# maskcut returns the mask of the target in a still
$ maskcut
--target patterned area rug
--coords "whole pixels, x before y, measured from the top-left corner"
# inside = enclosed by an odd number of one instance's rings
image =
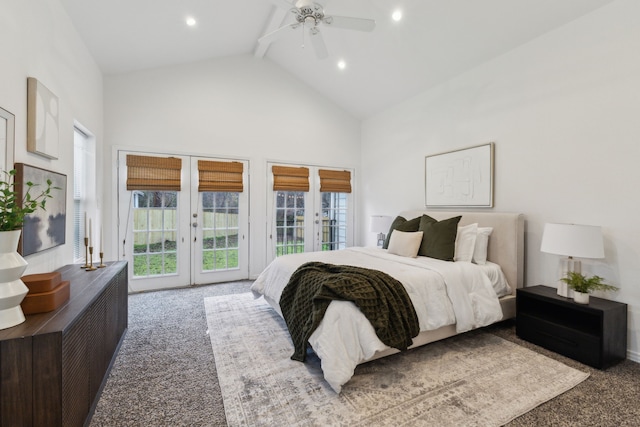
[[[262,299],[254,300],[252,293],[212,297],[204,300],[209,331],[229,426],[400,426],[500,426],[579,384],[590,375],[490,334],[475,331],[358,366],[354,376],[344,387],[341,394],[336,394],[323,379],[319,359],[310,352],[304,364],[289,359],[294,350],[285,323]]]

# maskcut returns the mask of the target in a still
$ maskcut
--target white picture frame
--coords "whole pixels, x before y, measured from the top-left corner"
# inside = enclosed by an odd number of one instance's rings
[[[27,151],[38,154],[50,159],[57,159],[59,154],[59,119],[60,109],[58,97],[50,91],[40,82],[36,78],[28,77],[27,82],[27,92],[28,96],[27,105]]]
[[[14,138],[15,128],[15,116],[7,110],[0,108],[0,170],[8,172],[13,168]]]
[[[489,208],[493,206],[494,146],[493,142],[462,149],[425,156],[425,206],[430,207],[476,207]]]

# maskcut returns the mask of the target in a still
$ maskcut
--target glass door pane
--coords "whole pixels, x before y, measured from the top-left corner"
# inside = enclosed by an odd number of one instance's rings
[[[321,194],[322,202],[321,249],[322,251],[343,249],[347,247],[347,234],[348,228],[347,224],[348,216],[347,193],[322,192]]]
[[[177,248],[177,206],[178,192],[136,191],[133,195],[133,278],[139,278],[163,275],[175,275],[177,271],[177,261],[178,257]]]
[[[203,253],[201,271],[216,271],[234,269],[239,268],[238,255],[238,235],[239,231],[238,218],[238,207],[239,193],[223,192],[203,192],[202,197],[202,206],[203,216],[202,220],[203,236],[201,247]]]
[[[276,256],[294,253],[300,253],[305,252],[305,192],[281,191],[277,191],[275,213],[276,222],[275,226],[276,232]]]

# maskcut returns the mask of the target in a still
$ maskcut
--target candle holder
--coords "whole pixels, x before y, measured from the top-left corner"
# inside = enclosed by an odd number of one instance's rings
[[[103,262],[104,253],[101,250],[99,253],[100,261],[100,265],[99,263],[98,268],[105,268],[106,266]]]
[[[93,252],[93,246],[90,246],[89,249],[89,265],[86,269],[86,271],[93,271],[97,269],[97,268],[93,266],[93,262],[92,258]]]
[[[84,265],[81,265],[80,268],[85,268],[85,269],[90,267],[89,262],[89,246],[88,237],[84,237],[85,253],[85,261]]]

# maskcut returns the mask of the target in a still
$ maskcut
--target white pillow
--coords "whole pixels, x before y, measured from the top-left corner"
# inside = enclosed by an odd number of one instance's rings
[[[487,256],[489,237],[493,231],[493,227],[478,227],[477,232],[477,236],[475,244],[473,255],[473,262],[479,265],[484,265],[487,261]]]
[[[388,247],[388,253],[394,254],[405,257],[410,257],[414,258],[416,257],[422,241],[423,233],[422,231],[412,232],[404,232],[396,229],[391,235]]]
[[[465,226],[458,227],[455,244],[454,261],[460,261],[471,262],[473,257],[476,241],[478,225],[479,224],[476,223]]]

